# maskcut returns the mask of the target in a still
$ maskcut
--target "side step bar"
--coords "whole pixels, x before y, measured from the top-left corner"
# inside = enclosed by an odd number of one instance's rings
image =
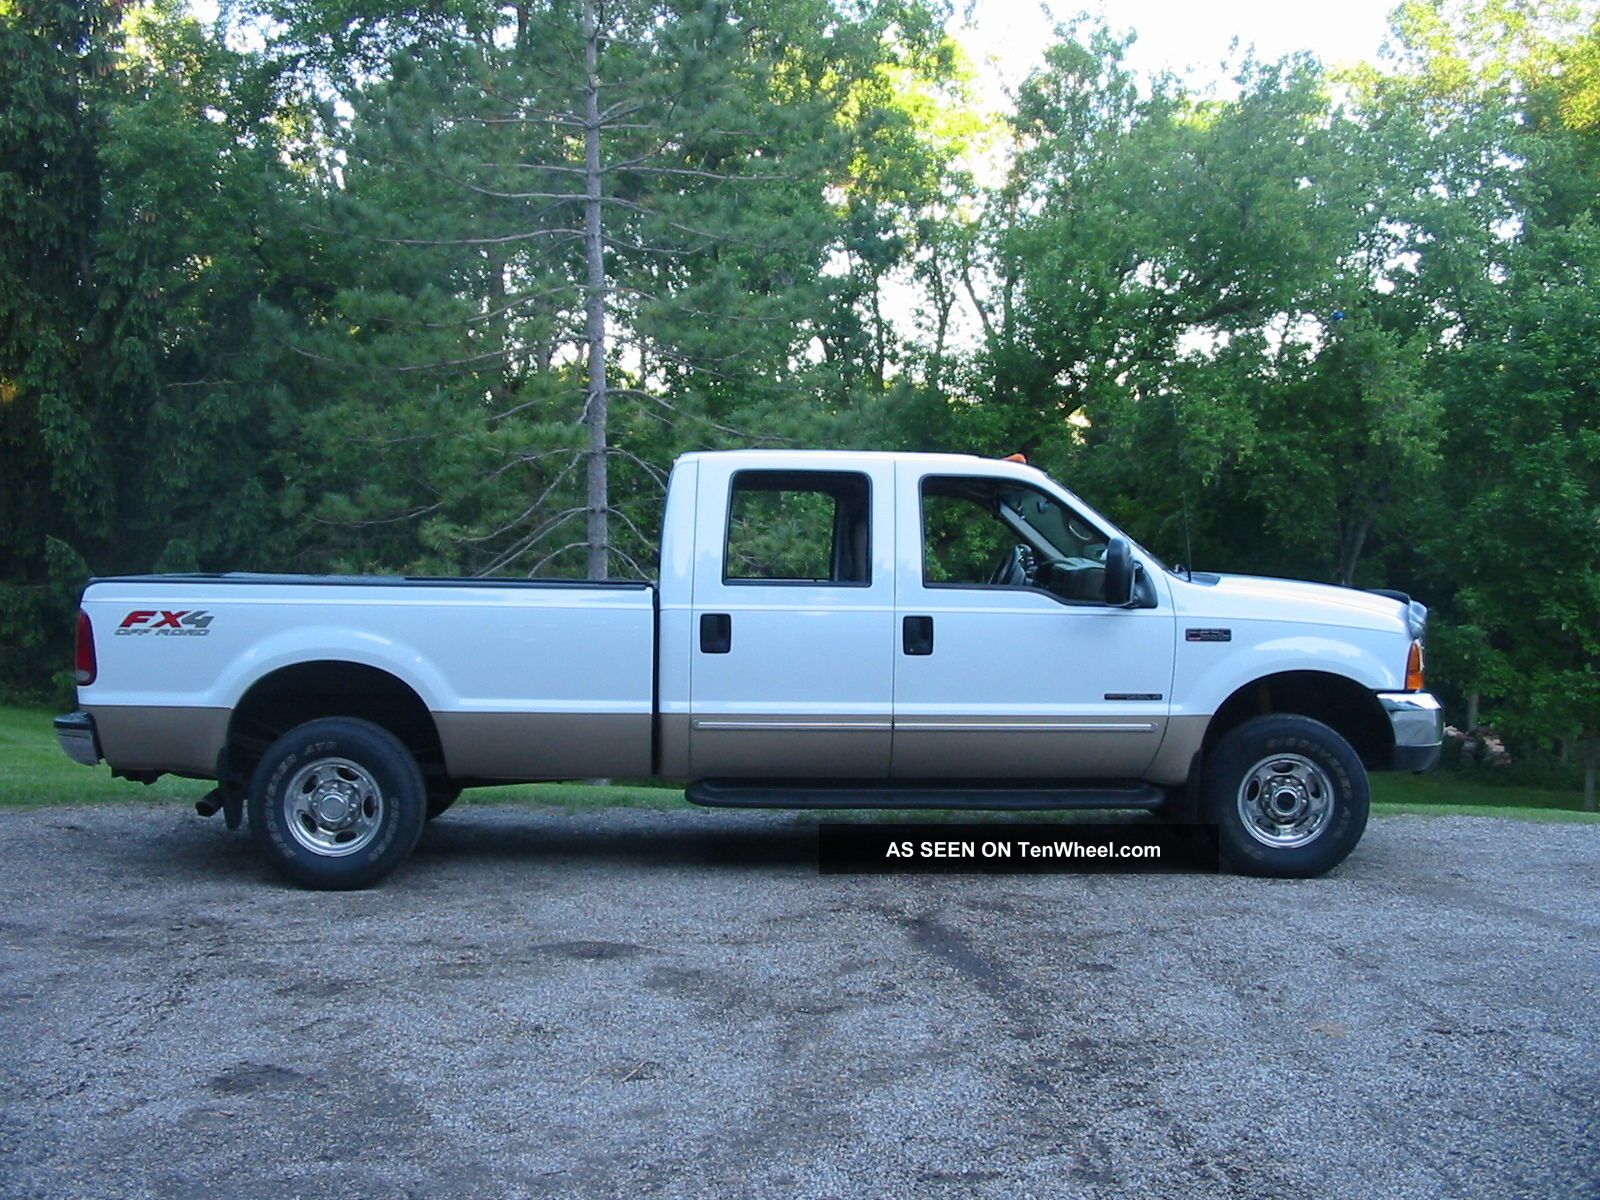
[[[938,782],[888,782],[726,781],[710,780],[691,783],[684,792],[690,802],[701,806],[729,808],[1042,810],[1099,809],[1155,809],[1167,801],[1166,791],[1152,784],[1087,783],[1080,786],[1064,786],[1059,782],[1014,782],[981,788],[968,781]]]

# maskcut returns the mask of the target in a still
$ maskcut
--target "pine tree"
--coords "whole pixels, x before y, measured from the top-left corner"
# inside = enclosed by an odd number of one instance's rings
[[[558,569],[580,551],[587,574],[646,573],[653,550],[654,502],[674,452],[727,439],[759,443],[817,429],[857,395],[828,385],[849,372],[836,361],[816,362],[807,345],[828,336],[833,311],[852,302],[823,269],[849,232],[830,192],[873,150],[876,72],[897,56],[939,71],[937,26],[920,5],[887,5],[851,22],[827,7],[641,3],[553,3],[518,8],[500,25],[487,10],[419,43],[388,47],[391,71],[340,88],[352,116],[329,113],[327,234],[350,271],[339,320],[299,340],[300,352],[325,368],[318,383],[345,392],[351,404],[310,418],[322,430],[336,421],[365,430],[366,444],[429,437],[428,461],[407,487],[398,468],[358,487],[326,487],[329,475],[370,479],[376,472],[338,455],[289,467],[316,494],[336,562],[394,557],[398,525],[415,531],[412,564],[473,571]],[[440,471],[470,457],[488,465],[466,489]]]

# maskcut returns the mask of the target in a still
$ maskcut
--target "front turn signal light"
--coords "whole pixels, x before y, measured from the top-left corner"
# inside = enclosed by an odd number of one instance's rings
[[[1409,691],[1421,691],[1425,689],[1425,678],[1423,645],[1420,640],[1414,640],[1411,644],[1408,658],[1405,681],[1405,689]]]

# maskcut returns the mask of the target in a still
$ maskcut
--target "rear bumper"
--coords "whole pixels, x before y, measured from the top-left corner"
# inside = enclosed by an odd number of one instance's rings
[[[77,712],[55,718],[54,727],[58,742],[63,752],[74,761],[87,766],[96,765],[102,758],[98,737],[93,717],[89,713]]]
[[[1377,697],[1391,723],[1395,747],[1392,768],[1399,771],[1421,772],[1432,769],[1439,761],[1443,741],[1444,721],[1442,707],[1434,696],[1424,692],[1380,693]]]

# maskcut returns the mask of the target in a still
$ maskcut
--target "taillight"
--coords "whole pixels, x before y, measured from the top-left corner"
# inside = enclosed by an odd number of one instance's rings
[[[1405,689],[1409,691],[1421,691],[1425,689],[1424,659],[1423,644],[1420,640],[1415,640],[1411,643],[1406,670]]]
[[[92,626],[88,614],[80,608],[77,620],[75,659],[75,681],[80,686],[86,686],[94,683],[97,676],[97,665]]]

